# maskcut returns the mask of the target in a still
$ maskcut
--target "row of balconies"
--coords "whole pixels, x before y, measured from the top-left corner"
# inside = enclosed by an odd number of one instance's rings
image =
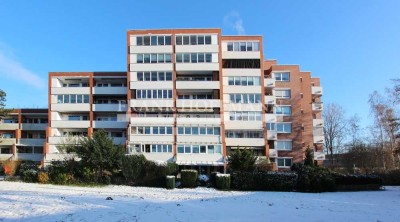
[[[42,131],[46,130],[47,124],[31,123],[22,123],[21,126],[21,130],[38,131]],[[5,123],[1,124],[0,125],[0,130],[15,130],[19,129],[19,124],[17,123],[8,124],[10,123],[3,124]]]
[[[65,94],[90,94],[90,87],[52,87],[51,89],[51,93],[52,95]],[[95,94],[102,95],[126,95],[127,93],[127,87],[93,87],[92,90],[92,94],[97,95]]]
[[[206,89],[220,89],[220,81],[176,81],[176,89],[190,89],[194,90],[199,89],[205,90]],[[130,85],[131,90],[132,89],[172,89],[173,87],[173,82],[171,81],[158,81],[154,82],[142,81],[132,81]]]
[[[48,138],[49,140],[49,144],[55,145],[62,144],[71,144],[78,143],[78,142],[81,137],[74,137],[56,136],[52,136]],[[126,142],[126,137],[112,137],[114,144],[124,145]]]
[[[90,126],[90,121],[81,121],[61,120],[54,120],[52,121],[51,122],[51,127],[58,128],[89,128]],[[128,123],[123,121],[93,121],[93,128],[98,128],[117,129],[122,129],[127,128]]]
[[[125,104],[91,104],[93,105],[87,104],[80,104],[54,103],[52,104],[51,105],[51,110],[54,111],[82,111],[89,112],[90,110],[90,106],[92,106],[92,110],[95,111],[101,111],[122,112],[126,112],[127,110],[127,105]]]
[[[46,139],[40,138],[23,138],[19,139],[13,138],[4,138],[2,139],[1,140],[1,145],[9,146],[12,145],[16,144],[17,145],[37,146],[43,146],[46,141]]]

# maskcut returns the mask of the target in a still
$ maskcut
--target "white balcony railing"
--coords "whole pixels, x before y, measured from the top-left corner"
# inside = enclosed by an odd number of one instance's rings
[[[127,104],[93,104],[92,106],[92,110],[95,111],[103,111],[120,112],[126,112],[127,110]]]
[[[322,87],[318,86],[312,86],[311,89],[312,95],[317,96],[322,96],[323,92],[323,91]]]
[[[275,87],[275,79],[271,78],[265,78],[264,81],[264,87],[268,87],[272,88]]]
[[[218,81],[176,81],[176,89],[219,89],[220,87],[220,82]]]
[[[269,149],[269,157],[272,158],[277,158],[278,156],[278,150],[276,149]]]
[[[67,94],[90,94],[90,87],[52,87],[51,89],[51,93],[52,95]]]
[[[20,138],[22,139],[19,139],[18,143],[19,145],[34,146],[42,146],[45,144],[46,140],[46,139],[43,138],[43,139],[24,138]]]
[[[173,107],[174,105],[174,103],[172,99],[139,99],[141,100],[136,99],[132,99],[130,103],[131,108],[132,107],[139,108],[147,108],[151,107],[154,108]]]
[[[267,133],[267,139],[270,140],[277,140],[277,132],[276,131],[272,131],[268,130]]]
[[[199,143],[216,144],[221,144],[221,136],[215,135],[177,135],[177,143]]]
[[[265,146],[265,142],[264,138],[227,138],[225,139],[227,147],[228,146],[243,147],[260,146]]]
[[[220,100],[218,99],[178,99],[176,102],[176,107],[181,108],[216,108],[220,107]]]
[[[174,118],[172,117],[165,117],[161,115],[159,116],[137,116],[131,117],[130,122],[132,126],[155,125],[173,125],[174,123]]]
[[[7,145],[12,145],[17,143],[16,138],[0,138],[0,146]]]
[[[313,127],[324,127],[324,123],[323,119],[313,119]]]
[[[319,102],[315,102],[313,103],[312,104],[312,110],[318,112],[323,110],[323,104]]]
[[[265,100],[265,104],[272,104],[272,105],[276,104],[276,99],[274,95],[266,95],[264,96]]]
[[[127,87],[93,87],[92,89],[92,93],[96,95],[126,95],[127,93]]]
[[[0,130],[15,130],[19,128],[19,124],[17,123],[0,123]]]
[[[86,111],[90,111],[90,104],[86,103],[80,104],[70,104],[64,103],[66,104],[58,103],[55,103],[51,104],[51,111]]]
[[[108,128],[106,129],[119,128],[123,129],[127,128],[128,123],[127,122],[115,121],[93,121],[93,128]]]
[[[90,121],[79,121],[61,120],[54,120],[52,121],[51,122],[51,127],[58,128],[86,128],[90,127]]]

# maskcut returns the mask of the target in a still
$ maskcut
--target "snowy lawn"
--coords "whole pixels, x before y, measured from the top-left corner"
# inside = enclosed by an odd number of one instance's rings
[[[344,192],[315,194],[286,192],[223,192],[205,188],[165,190],[167,189],[122,186],[90,187],[78,187],[34,184],[0,181],[0,221],[121,221],[272,221],[333,221],[337,222],[348,221],[400,221],[400,187],[386,187],[386,191],[362,192]],[[105,200],[111,196],[114,200]]]

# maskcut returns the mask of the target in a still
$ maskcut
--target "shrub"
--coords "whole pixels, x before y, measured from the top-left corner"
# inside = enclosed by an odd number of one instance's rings
[[[181,173],[181,179],[182,187],[189,188],[193,188],[197,186],[197,182],[198,172],[195,170],[182,170]]]
[[[49,179],[48,173],[43,171],[40,171],[38,174],[37,181],[42,184],[44,184],[48,183]]]
[[[314,157],[313,150],[308,146],[305,152],[305,156],[304,165],[309,166],[314,166]]]
[[[144,165],[145,165],[147,160],[146,160],[145,156],[141,154],[139,155],[129,155],[123,156],[122,161],[122,172],[124,176],[129,184],[133,184],[137,182],[137,179],[141,176],[142,176]]]
[[[231,184],[233,189],[241,190],[258,191],[291,191],[295,189],[297,179],[297,175],[293,173],[287,172],[236,172],[231,175],[231,180],[232,180]]]
[[[146,161],[144,165],[142,175],[138,180],[138,185],[153,187],[165,187],[165,180],[167,173],[167,164],[165,163],[156,163],[152,161]]]
[[[291,169],[295,171],[298,175],[296,187],[296,190],[302,192],[317,192],[336,191],[335,178],[335,173],[326,168],[322,167],[318,167],[306,166],[301,164],[297,164],[293,165]]]
[[[111,177],[108,175],[103,175],[101,178],[101,182],[106,185],[110,185],[111,183]]]
[[[218,172],[212,172],[210,175],[210,181],[209,179],[210,184],[212,187],[216,187],[216,175],[220,173]]]
[[[25,182],[30,182],[32,183],[37,182],[38,176],[38,171],[33,169],[28,169],[23,171],[22,171],[21,175],[21,179]]]
[[[58,174],[53,174],[52,177],[52,182],[56,184],[60,184],[63,185],[68,183],[69,181],[69,177],[67,173],[56,173]]]
[[[174,189],[175,187],[175,176],[166,176],[166,188],[169,189]]]
[[[168,162],[166,168],[167,171],[166,172],[167,175],[176,175],[178,170],[178,165],[176,163],[172,162]]]
[[[6,160],[4,163],[4,171],[5,175],[10,176],[14,176],[16,173],[18,168],[21,163],[20,161]]]
[[[216,177],[216,188],[220,190],[230,190],[231,184],[231,179],[229,174],[217,174]]]
[[[383,182],[383,185],[390,186],[400,186],[400,169],[394,169],[396,170],[392,170],[377,174],[382,178]]]
[[[342,175],[336,175],[335,181],[337,185],[362,185],[373,184],[382,185],[383,183],[382,178],[376,175],[346,175],[340,174]]]
[[[231,153],[228,159],[229,164],[229,168],[232,172],[239,171],[253,171],[255,168],[255,164],[256,158],[254,155],[253,151],[248,149],[240,150],[242,149],[237,149],[237,150]]]

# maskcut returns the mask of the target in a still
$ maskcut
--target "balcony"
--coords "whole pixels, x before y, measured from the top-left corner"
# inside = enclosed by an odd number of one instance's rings
[[[95,95],[126,95],[127,93],[127,87],[93,87],[92,89],[92,93]]]
[[[52,87],[51,89],[51,93],[52,95],[67,94],[90,94],[90,87]]]
[[[98,128],[115,129],[123,129],[127,128],[128,124],[127,122],[117,121],[93,121],[93,128]]]
[[[114,144],[119,145],[125,145],[126,143],[126,137],[112,137]]]
[[[272,131],[268,130],[267,133],[267,139],[270,140],[277,140],[277,132],[276,131]]]
[[[221,144],[221,136],[215,135],[177,135],[177,143],[193,143],[210,144]]]
[[[0,130],[15,130],[19,129],[19,124],[17,123],[0,123]]]
[[[323,152],[318,152],[314,151],[314,160],[319,160],[320,161],[325,160],[325,153]]]
[[[316,102],[312,103],[312,110],[316,112],[320,112],[323,111],[323,104],[319,102]]]
[[[171,126],[173,125],[175,120],[174,119],[173,117],[165,117],[161,116],[157,117],[157,116],[152,117],[142,116],[135,116],[130,119],[130,122],[132,126],[137,126],[150,125],[148,126],[155,125],[162,125],[160,126],[167,125]]]
[[[130,88],[131,89],[173,89],[173,82],[171,81],[131,81]]]
[[[313,138],[313,142],[317,144],[323,144],[325,143],[325,139],[323,135],[314,135]]]
[[[277,118],[276,114],[265,114],[265,122],[272,122],[270,123],[274,122],[277,122]]]
[[[161,45],[147,46],[143,46],[131,45],[130,48],[130,53],[172,53],[173,51],[173,49],[171,45]],[[132,59],[131,61],[133,61]]]
[[[323,119],[313,119],[313,127],[324,127],[324,123]]]
[[[219,45],[176,45],[175,48],[176,53],[182,53],[207,52],[211,52],[218,53],[219,51]]]
[[[21,138],[20,140],[19,138],[19,143],[18,143],[19,145],[34,146],[44,146],[45,142],[46,144],[46,139],[42,138],[37,139],[29,138]]]
[[[252,130],[256,130],[263,129],[263,126],[262,121],[225,121],[225,129],[235,129]]]
[[[218,81],[176,81],[176,89],[220,89],[220,82]]]
[[[80,139],[84,138],[85,137],[71,136],[50,136],[52,137],[48,137],[49,140],[49,144],[59,145],[66,144],[76,144],[78,143]]]
[[[272,158],[277,158],[278,156],[278,150],[276,149],[269,149],[269,157]]]
[[[130,138],[130,143],[139,143],[143,142],[152,143],[173,143],[174,141],[174,136],[172,135],[131,135]]]
[[[173,153],[140,153],[143,154],[146,158],[147,160],[156,161],[172,162],[174,158]]]
[[[264,87],[268,87],[272,88],[275,87],[275,79],[271,78],[265,78],[264,81]]]
[[[21,130],[32,131],[45,131],[48,125],[47,123],[39,123],[41,124],[37,123],[36,124],[34,123],[22,123],[21,126]]]
[[[70,104],[64,103],[66,104],[58,103],[54,103],[52,104],[51,105],[51,111],[67,112],[70,111],[84,111],[89,112],[90,110],[90,104],[86,103],[80,104]]]
[[[203,114],[199,114],[200,117],[199,117],[188,115],[190,117],[185,117],[185,115],[182,115],[182,117],[177,116],[177,125],[207,125],[220,126],[221,124],[221,118],[217,117],[211,117],[203,116],[205,117],[200,116]]]
[[[226,138],[225,141],[227,146],[231,146],[238,147],[236,146],[244,147],[261,146],[265,146],[265,142],[264,138]]]
[[[38,162],[43,160],[44,155],[43,154],[35,153],[19,153],[15,154],[15,159],[18,160],[29,160]]]
[[[138,100],[136,99],[132,99],[131,102],[131,107],[141,108],[150,107],[160,108],[167,107],[174,107],[174,103],[172,99],[142,99]]]
[[[318,86],[312,86],[311,89],[312,95],[318,97],[318,96],[322,96],[323,92],[322,87]]]
[[[266,95],[264,96],[265,102],[265,104],[270,104],[275,105],[276,103],[276,99],[274,95]]]
[[[215,62],[216,63],[176,63],[176,70],[177,72],[190,71],[219,71],[219,63]]]
[[[176,102],[176,107],[179,108],[219,108],[220,106],[220,100],[218,99],[178,99]]]
[[[225,59],[260,59],[261,54],[260,53],[259,51],[247,51],[249,52],[241,51],[223,51],[222,54],[222,58]]]
[[[90,126],[90,121],[78,121],[60,120],[54,120],[52,121],[51,122],[51,127],[58,128],[89,128]]]
[[[92,105],[92,109],[93,111],[104,112],[109,112],[107,111],[116,112],[126,112],[127,110],[127,104],[94,104]]]
[[[0,142],[1,140],[0,144],[1,146],[6,145],[12,145],[17,143],[16,140],[16,138],[0,138]]]
[[[13,154],[0,154],[0,161],[3,161],[11,159],[13,156]]]
[[[130,72],[139,71],[144,71],[142,72],[149,71],[172,71],[173,69],[173,64],[171,63],[132,63],[130,65]],[[131,62],[133,61],[135,60],[131,60]]]
[[[262,104],[260,103],[249,104],[233,103],[228,103],[224,104],[224,110],[225,112],[232,111],[262,111]]]
[[[211,166],[220,165],[224,165],[224,159],[222,155],[223,154],[186,154],[178,153],[176,157],[176,163],[179,165],[207,165]]]

